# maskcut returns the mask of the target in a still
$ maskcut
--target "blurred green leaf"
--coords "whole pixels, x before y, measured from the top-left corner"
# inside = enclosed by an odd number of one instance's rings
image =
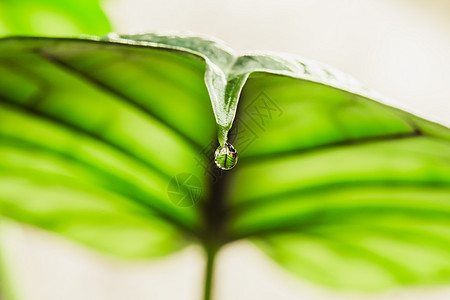
[[[254,52],[239,57],[219,42],[190,36],[148,34],[136,36],[110,35],[104,38],[87,40],[35,38],[8,38],[0,42],[0,212],[7,217],[51,230],[105,252],[126,257],[151,257],[177,250],[191,242],[199,242],[209,249],[240,239],[250,239],[284,268],[308,280],[337,288],[373,290],[399,285],[449,283],[450,276],[450,130],[394,107],[358,85],[354,80],[328,67],[292,56]],[[220,143],[231,142],[239,154],[239,162],[232,171],[222,172],[212,166],[218,138]],[[187,196],[201,199],[196,206],[178,207],[175,203],[184,203]],[[180,191],[173,191],[173,182],[179,183]]]
[[[111,31],[111,27],[107,18],[100,6],[99,1],[91,0],[2,0],[0,3],[0,35],[30,35],[61,36],[87,34],[101,35]]]

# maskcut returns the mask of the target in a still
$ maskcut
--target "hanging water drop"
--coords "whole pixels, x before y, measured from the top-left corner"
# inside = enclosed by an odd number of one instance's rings
[[[237,153],[235,149],[231,144],[225,142],[224,146],[219,146],[215,152],[215,162],[218,168],[222,169],[223,170],[229,170],[233,168],[237,163],[238,159]]]

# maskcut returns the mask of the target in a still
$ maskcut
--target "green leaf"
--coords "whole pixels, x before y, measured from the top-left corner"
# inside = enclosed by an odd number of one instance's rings
[[[315,83],[280,76],[255,74],[245,85],[239,105],[244,108],[237,118],[238,137],[244,147],[254,134],[259,136],[241,152],[239,166],[234,172],[230,190],[233,215],[230,230],[235,239],[250,238],[275,260],[291,272],[310,281],[341,289],[376,290],[398,285],[448,283],[450,275],[450,141],[448,129],[360,96]],[[259,113],[265,115],[263,128],[255,126],[254,103],[255,99],[260,105]],[[282,115],[278,117],[277,110],[264,110],[264,102],[269,108],[281,110]]]
[[[196,209],[175,207],[167,198],[168,181],[174,176],[187,171],[205,182],[205,177],[197,159],[199,149],[214,139],[214,119],[207,92],[203,85],[204,64],[191,55],[89,41],[22,38],[2,40],[0,53],[0,172],[2,188],[0,188],[0,208],[5,216],[53,230],[110,253],[130,257],[146,257],[166,251],[180,249],[199,229],[201,219]],[[185,113],[167,114],[167,112],[182,111]]]
[[[32,35],[61,36],[85,34],[104,34],[111,31],[109,21],[99,5],[99,1],[88,0],[3,0],[0,3],[0,35]]]
[[[283,267],[302,278],[336,288],[370,290],[410,284],[440,284],[450,282],[450,129],[400,109],[394,104],[361,87],[356,81],[331,68],[296,57],[272,53],[254,52],[238,56],[220,42],[195,36],[150,34],[134,36],[110,35],[106,37],[86,39],[12,38],[0,40],[0,212],[7,217],[55,231],[105,252],[128,257],[151,257],[179,249],[190,242],[200,242],[212,255],[224,244],[240,239],[250,239]],[[239,162],[233,170],[220,172],[213,166],[215,147],[232,143],[238,152]]]

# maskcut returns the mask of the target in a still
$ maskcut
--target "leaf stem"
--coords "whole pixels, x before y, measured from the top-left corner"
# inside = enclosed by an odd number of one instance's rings
[[[204,294],[203,299],[206,300],[210,300],[212,299],[213,283],[214,267],[215,259],[217,252],[218,249],[215,247],[205,247],[207,258],[205,270],[204,287]]]
[[[228,189],[230,181],[230,177],[232,173],[228,172],[218,174],[217,177],[211,176],[209,184],[211,192],[207,199],[203,202],[202,213],[204,220],[204,231],[201,235],[202,239],[202,244],[206,254],[206,264],[204,282],[204,300],[211,300],[213,291],[214,267],[215,258],[217,253],[223,245],[225,245],[229,239],[229,235],[227,229],[228,220],[227,205],[226,200],[228,199],[229,195]],[[216,174],[217,168],[215,164],[211,164],[211,168],[212,174]]]

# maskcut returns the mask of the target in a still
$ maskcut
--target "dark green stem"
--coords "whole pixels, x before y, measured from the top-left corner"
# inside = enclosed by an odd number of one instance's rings
[[[206,249],[206,253],[207,257],[205,272],[204,285],[204,294],[203,299],[206,300],[211,300],[212,298],[213,285],[214,273],[214,265],[215,259],[217,252],[217,248],[212,248],[214,249]]]
[[[217,176],[211,176],[209,184],[211,193],[203,203],[202,212],[204,224],[204,230],[201,235],[202,243],[206,253],[206,264],[204,282],[204,300],[211,300],[213,291],[214,267],[214,263],[218,250],[229,241],[229,235],[227,230],[227,226],[229,217],[227,209],[226,199],[230,196],[228,190],[231,172],[225,172],[217,173],[217,169],[215,165],[211,163],[211,174],[217,174]]]

